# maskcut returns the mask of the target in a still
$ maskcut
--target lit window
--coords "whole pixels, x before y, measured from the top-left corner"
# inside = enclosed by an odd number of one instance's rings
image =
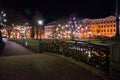
[[[116,31],[114,28],[114,33]]]
[[[112,28],[111,31],[112,33]]]

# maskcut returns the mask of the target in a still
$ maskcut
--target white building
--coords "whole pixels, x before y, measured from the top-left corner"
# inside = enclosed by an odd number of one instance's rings
[[[52,35],[53,31],[53,29],[54,25],[46,25],[45,28],[45,39],[50,39]]]

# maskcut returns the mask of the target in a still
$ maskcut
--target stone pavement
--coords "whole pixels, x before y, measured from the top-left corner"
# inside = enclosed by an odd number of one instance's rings
[[[56,55],[48,53],[44,53],[40,54],[24,55],[14,56],[0,57],[0,80],[108,80],[107,78],[101,75],[96,74],[85,68],[80,65],[77,64],[67,58],[63,56]],[[92,69],[91,66],[90,68]]]
[[[20,55],[26,55],[33,54],[33,52],[22,46],[12,41],[6,40],[8,39],[3,38],[3,42],[5,42],[5,44],[6,44],[2,54],[1,56],[7,56]]]

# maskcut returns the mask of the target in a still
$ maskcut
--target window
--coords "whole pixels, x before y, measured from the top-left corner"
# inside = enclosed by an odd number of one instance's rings
[[[115,28],[114,31],[115,32],[116,32]]]
[[[112,28],[110,31],[112,32]]]
[[[104,27],[105,29],[105,24]]]
[[[103,30],[100,31],[103,32]]]
[[[104,31],[105,32],[106,32],[105,28]]]
[[[104,24],[104,29],[106,27]]]
[[[115,28],[115,25],[114,26]]]

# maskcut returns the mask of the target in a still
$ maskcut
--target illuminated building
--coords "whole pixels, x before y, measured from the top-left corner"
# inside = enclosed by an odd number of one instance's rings
[[[110,37],[115,36],[116,32],[116,17],[114,16],[108,16],[110,17],[95,19],[88,19],[88,18],[81,20],[81,23],[78,23],[76,26],[75,30],[75,34],[74,34],[76,38],[87,38],[100,36],[105,37]],[[45,26],[45,37],[46,39],[50,38],[54,30],[54,28],[52,28],[56,25],[52,24],[54,25],[49,25]],[[69,26],[66,27],[65,25],[60,27],[62,28],[62,27],[64,28],[62,32],[63,32],[64,36],[61,37],[64,38],[69,38],[66,36],[69,36],[70,38],[70,31],[71,33],[70,28],[71,26],[69,24],[65,24]],[[58,29],[57,27],[56,30]],[[69,31],[69,34],[66,33],[68,33]]]
[[[9,29],[10,34],[10,38],[26,38],[24,37],[29,38],[31,37],[31,27],[29,26],[16,25],[16,26],[11,27],[10,31]],[[1,31],[3,35],[4,36],[9,37],[8,32],[6,29],[7,28],[3,28]]]
[[[46,25],[45,28],[45,39],[51,39],[53,30],[54,25]]]
[[[82,22],[83,26],[88,28],[86,32],[87,36],[86,34],[86,39],[88,36],[87,32],[90,31],[91,32],[90,37],[97,36],[105,36],[110,37],[115,36],[116,32],[116,17],[114,16],[109,16],[109,17],[97,19],[83,19]]]

